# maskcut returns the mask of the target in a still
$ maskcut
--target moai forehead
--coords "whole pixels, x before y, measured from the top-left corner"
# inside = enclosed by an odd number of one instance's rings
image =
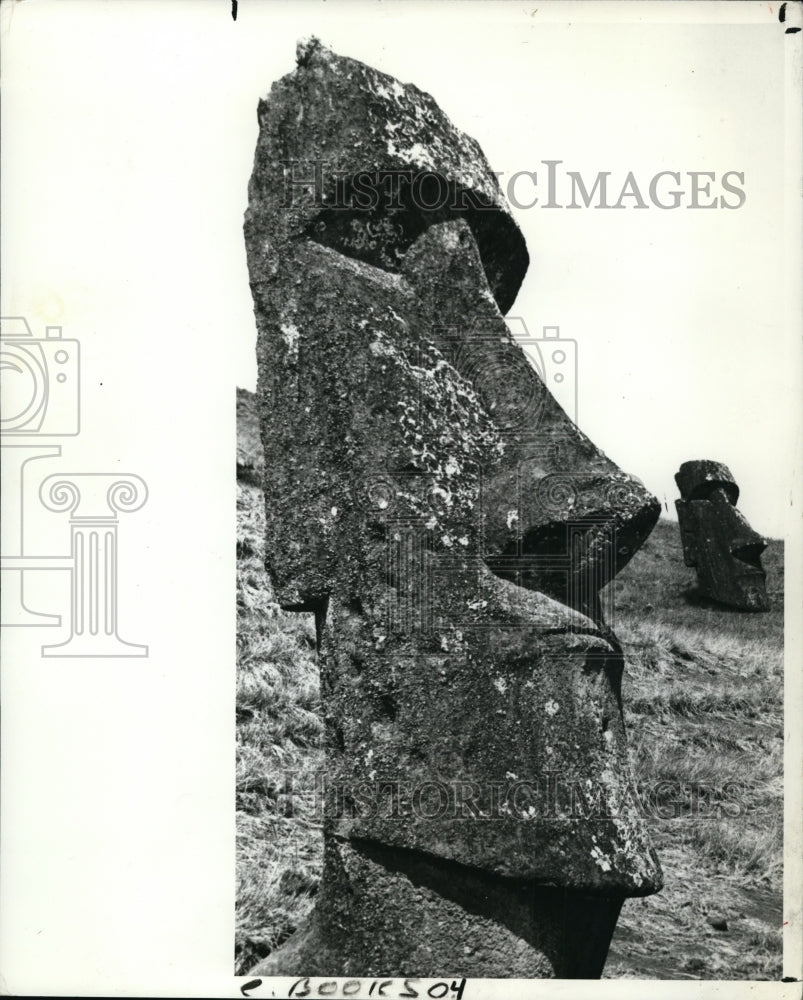
[[[477,142],[456,128],[428,94],[352,59],[336,55],[315,39],[298,47],[296,70],[273,84],[268,99],[258,103],[260,132],[250,186],[246,230],[252,217],[272,242],[306,234],[384,269],[397,270],[406,249],[429,224],[459,215],[466,219],[474,234],[489,284],[503,313],[515,300],[529,263],[525,242],[508,209],[497,180]]]

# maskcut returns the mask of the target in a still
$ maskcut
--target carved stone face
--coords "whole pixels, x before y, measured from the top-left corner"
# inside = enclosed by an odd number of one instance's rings
[[[768,611],[769,604],[766,592],[766,575],[762,567],[760,557],[767,545],[766,540],[755,531],[736,507],[740,491],[727,467],[713,461],[690,461],[683,464],[675,477],[683,498],[676,502],[686,565],[696,567],[700,592],[705,596],[740,609],[754,611]]]
[[[527,266],[526,251],[477,144],[455,130],[429,97],[356,63],[316,49],[304,52],[298,70],[279,83],[260,110],[261,129],[246,221],[248,257],[259,335],[259,389],[266,463],[267,565],[281,605],[316,612],[320,629],[322,691],[331,782],[326,832],[333,837],[369,841],[540,884],[621,896],[648,894],[660,886],[660,871],[632,797],[621,701],[622,653],[602,614],[598,593],[632,556],[658,519],[658,501],[602,454],[560,409],[512,336],[503,318]],[[397,192],[401,208],[357,211],[334,182],[312,197],[283,200],[288,162],[303,153],[305,161],[339,162],[338,181],[373,168],[419,171],[422,160],[473,208],[424,212],[402,185]]]

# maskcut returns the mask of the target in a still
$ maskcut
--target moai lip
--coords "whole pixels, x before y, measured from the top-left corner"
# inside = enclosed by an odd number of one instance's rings
[[[681,496],[676,502],[685,564],[696,568],[699,590],[703,596],[741,610],[752,611],[767,611],[770,607],[766,591],[766,577],[760,558],[768,542],[752,528],[736,506],[739,496],[739,489],[729,469],[722,464],[711,460],[693,460],[683,463],[675,477]]]
[[[555,403],[510,335],[503,317],[527,266],[526,250],[478,145],[455,129],[427,94],[314,44],[300,48],[298,69],[277,83],[259,109],[260,131],[244,229],[258,331],[259,401],[265,465],[268,571],[282,606],[315,612],[318,625],[328,774],[324,874],[314,917],[307,928],[259,967],[259,972],[519,976],[599,976],[622,899],[659,890],[662,876],[633,795],[621,703],[622,654],[598,610],[597,594],[643,541],[659,513],[656,500],[596,449]],[[458,207],[422,212],[410,190],[393,189],[402,207],[359,211],[344,193],[359,172],[422,169],[438,174]],[[327,160],[338,164],[336,179],[287,199],[288,163]]]

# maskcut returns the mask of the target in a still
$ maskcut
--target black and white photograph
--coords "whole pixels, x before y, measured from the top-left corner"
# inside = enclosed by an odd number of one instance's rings
[[[801,3],[334,0],[9,0],[0,4],[2,65],[2,715],[0,940],[2,992],[22,996],[476,997],[628,995],[794,997],[803,979],[801,781],[801,529],[803,10]]]

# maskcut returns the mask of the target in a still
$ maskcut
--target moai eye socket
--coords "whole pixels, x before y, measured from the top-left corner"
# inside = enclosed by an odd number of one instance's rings
[[[321,213],[309,228],[308,235],[317,241],[343,254],[392,272],[398,272],[406,251],[426,226],[426,221],[419,215],[412,214],[404,209],[378,210],[372,212],[348,211],[334,209]]]
[[[529,258],[520,233],[512,219],[479,190],[464,187],[439,173],[409,169],[361,172],[352,177],[343,177],[343,170],[329,178],[324,172],[322,179],[323,192],[321,209],[305,230],[309,237],[346,255],[392,272],[398,272],[409,248],[429,226],[464,218],[470,231],[461,230],[458,238],[461,243],[474,238],[488,282],[503,314],[512,305],[529,264]],[[436,184],[439,192],[437,199],[426,197],[426,180]]]

